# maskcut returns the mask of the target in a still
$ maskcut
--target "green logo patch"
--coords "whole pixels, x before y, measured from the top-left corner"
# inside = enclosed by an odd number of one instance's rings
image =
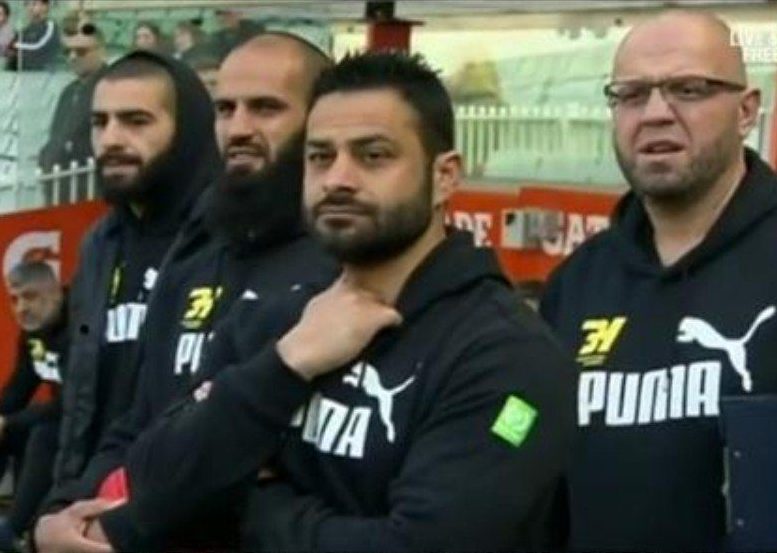
[[[515,447],[521,446],[531,429],[538,414],[535,408],[523,400],[515,396],[509,396],[502,409],[491,428],[492,432],[506,441]]]

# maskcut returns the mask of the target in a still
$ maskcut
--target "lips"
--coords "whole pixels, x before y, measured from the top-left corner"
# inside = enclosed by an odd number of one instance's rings
[[[662,139],[660,140],[652,140],[645,142],[638,147],[638,152],[642,154],[654,155],[659,154],[669,154],[676,153],[685,149],[681,143],[667,139]]]

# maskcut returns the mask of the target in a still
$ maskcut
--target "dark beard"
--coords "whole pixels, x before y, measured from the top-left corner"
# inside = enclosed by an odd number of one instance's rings
[[[340,262],[364,267],[378,264],[396,257],[413,245],[426,231],[430,224],[433,212],[432,201],[432,177],[430,168],[418,195],[409,201],[381,209],[371,205],[358,204],[351,192],[334,190],[323,201],[306,212],[306,222],[310,231],[329,253]],[[339,233],[337,229],[323,228],[316,225],[317,211],[325,204],[348,206],[360,209],[372,222],[372,229],[348,234]]]
[[[226,237],[233,244],[241,247],[262,248],[275,244],[299,234],[301,230],[301,209],[303,170],[303,137],[298,133],[280,151],[277,159],[256,173],[248,174],[226,174],[216,184],[212,203],[206,215],[206,220],[210,228]]]
[[[147,166],[141,168],[136,177],[129,184],[124,184],[118,179],[102,177],[102,165],[98,159],[98,187],[103,199],[110,204],[118,206],[127,206],[131,204],[144,205],[148,204],[154,193],[156,187],[166,185],[161,180],[165,170],[171,159],[171,151],[167,150],[151,160]]]

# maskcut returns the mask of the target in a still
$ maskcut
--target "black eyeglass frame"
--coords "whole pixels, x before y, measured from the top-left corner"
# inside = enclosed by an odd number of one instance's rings
[[[629,103],[622,97],[623,93],[618,93],[615,89],[620,86],[640,85],[644,87],[639,95],[640,100],[633,102],[634,107],[644,105],[649,99],[654,88],[658,88],[663,99],[670,104],[676,101],[690,103],[706,99],[713,96],[719,91],[734,92],[742,92],[748,88],[745,84],[710,77],[695,75],[682,75],[656,80],[636,80],[613,81],[603,86],[603,92],[609,106],[613,108]],[[695,97],[683,98],[677,92],[673,92],[672,87],[680,88],[690,82],[698,84],[703,83],[704,92]]]

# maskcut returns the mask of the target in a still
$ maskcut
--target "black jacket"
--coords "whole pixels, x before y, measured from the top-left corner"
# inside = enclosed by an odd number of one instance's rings
[[[91,102],[94,88],[99,77],[99,72],[82,79],[78,78],[68,84],[59,96],[50,127],[48,140],[40,152],[38,163],[44,172],[50,172],[56,163],[63,169],[68,168],[71,162],[75,161],[82,166],[93,155],[91,143]]]
[[[324,282],[331,279],[336,269],[334,261],[324,254],[320,246],[300,231],[292,231],[279,237],[277,242],[256,247],[239,247],[211,230],[203,219],[213,190],[208,190],[192,218],[182,230],[180,238],[172,248],[158,278],[149,304],[137,361],[139,377],[130,408],[109,430],[79,481],[52,498],[53,503],[63,504],[94,496],[100,484],[111,471],[123,464],[126,451],[141,432],[151,425],[172,402],[183,397],[197,380],[202,353],[210,339],[213,329],[228,311],[231,305],[245,293],[268,297],[284,292],[293,284]],[[121,533],[119,526],[107,529],[113,533]]]
[[[580,368],[578,406],[579,443],[571,467],[572,548],[580,550],[720,551],[726,530],[722,443],[719,427],[719,397],[733,395],[751,396],[777,392],[777,264],[773,263],[777,231],[777,177],[753,151],[746,151],[747,175],[703,242],[670,267],[662,268],[652,243],[650,224],[640,201],[631,193],[619,203],[612,227],[584,244],[553,276],[541,305],[541,312],[576,357]]]
[[[22,30],[18,40],[15,44],[15,62],[16,68],[24,70],[40,70],[51,69],[56,65],[61,49],[61,43],[59,30],[55,22],[50,19],[40,21],[31,22]]]
[[[17,351],[17,363],[8,383],[3,389],[0,395],[0,412],[6,420],[3,432],[5,436],[18,432],[26,432],[34,425],[40,422],[58,419],[61,413],[60,391],[68,352],[67,325],[65,313],[66,309],[63,303],[62,312],[53,324],[39,331],[21,333]],[[53,396],[50,400],[38,403],[30,403],[31,397],[43,382],[51,384]]]
[[[544,326],[515,296],[491,252],[473,248],[470,235],[456,233],[439,246],[413,275],[398,300],[404,326],[379,335],[354,362],[308,386],[278,359],[273,339],[291,326],[315,290],[299,288],[275,303],[249,297],[238,304],[206,355],[204,373],[215,377],[207,400],[182,404],[134,444],[127,457],[131,503],[102,517],[106,528],[115,512],[133,522],[136,541],[125,541],[121,550],[161,548],[159,538],[200,510],[212,508],[238,490],[251,494],[244,511],[244,550],[508,550],[550,547],[558,537],[566,514],[558,494],[573,427],[573,368]],[[280,477],[268,484],[254,485],[259,468],[270,466]]]
[[[72,286],[70,319],[73,331],[68,377],[63,390],[63,417],[58,458],[55,468],[55,490],[78,477],[95,451],[100,436],[95,427],[104,428],[109,421],[99,419],[116,415],[116,406],[108,405],[100,394],[105,376],[98,375],[106,342],[106,322],[116,308],[110,304],[117,287],[117,267],[133,264],[137,255],[129,256],[124,254],[133,249],[141,254],[145,243],[152,245],[153,251],[146,255],[157,269],[162,263],[162,257],[186,219],[196,199],[206,186],[215,179],[220,166],[213,130],[214,117],[209,95],[194,72],[179,62],[148,52],[134,52],[130,56],[149,58],[164,67],[172,76],[176,90],[176,134],[168,160],[158,173],[142,220],[138,220],[127,207],[119,206],[99,221],[82,242],[78,268]],[[125,384],[123,389],[111,389],[114,400],[121,404],[129,403],[134,386]],[[121,354],[123,364],[131,368],[132,364],[127,360],[132,354],[129,349]],[[134,374],[121,374],[123,383],[134,383]],[[152,277],[144,286],[150,290],[154,285]]]

